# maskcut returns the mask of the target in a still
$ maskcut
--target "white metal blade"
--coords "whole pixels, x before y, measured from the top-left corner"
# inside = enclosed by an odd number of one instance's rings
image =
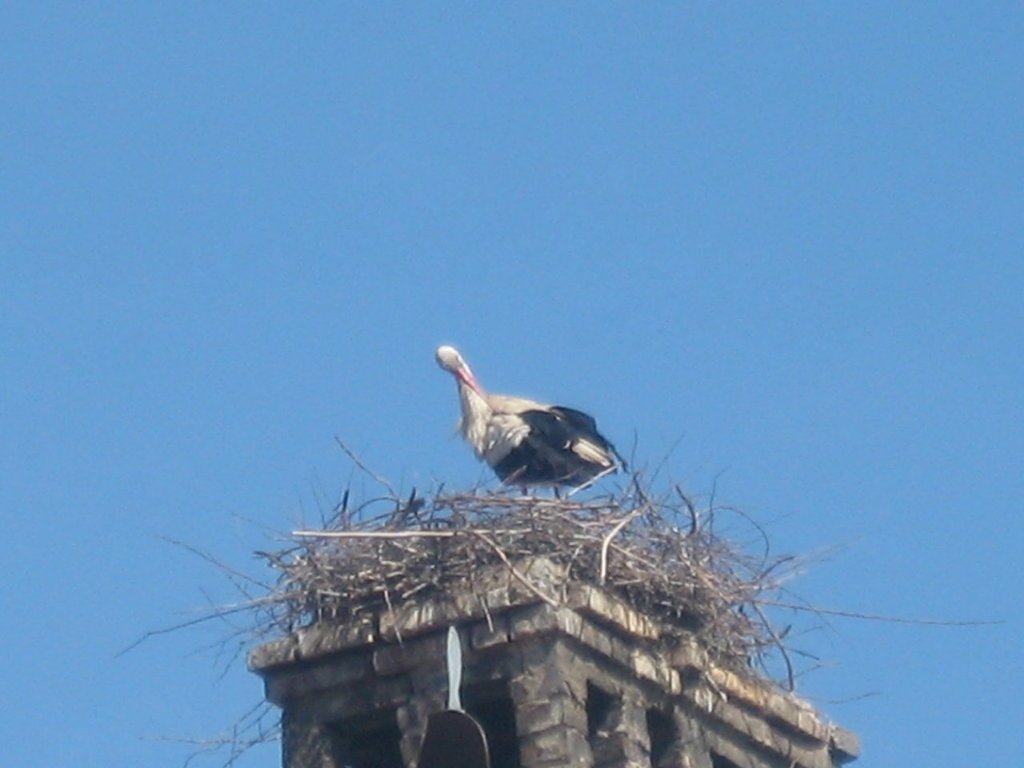
[[[462,710],[460,691],[462,672],[462,657],[460,640],[456,629],[453,625],[449,629],[447,637],[447,660],[448,682],[448,708],[454,710]]]

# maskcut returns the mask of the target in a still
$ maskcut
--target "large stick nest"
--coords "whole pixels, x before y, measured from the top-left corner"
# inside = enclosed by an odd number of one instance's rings
[[[320,621],[348,622],[370,611],[393,608],[404,601],[442,596],[455,585],[471,584],[481,568],[500,564],[510,568],[522,560],[542,556],[561,567],[564,583],[581,582],[605,588],[678,635],[695,637],[714,659],[736,667],[764,661],[765,653],[776,650],[790,666],[780,639],[761,610],[763,596],[778,590],[780,565],[792,559],[750,555],[716,531],[714,506],[702,509],[678,489],[654,498],[635,477],[616,493],[581,500],[514,495],[506,492],[438,493],[428,498],[387,496],[350,510],[348,496],[322,531],[296,531],[287,550],[263,554],[280,575],[276,591],[262,602],[272,625],[285,633]],[[748,521],[760,539],[763,532]]]

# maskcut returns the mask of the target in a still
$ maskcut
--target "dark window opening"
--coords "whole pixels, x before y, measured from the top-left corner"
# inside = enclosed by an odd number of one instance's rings
[[[520,755],[517,735],[514,705],[506,683],[486,683],[465,688],[462,695],[464,708],[483,728],[487,741],[491,768],[520,768]]]
[[[737,764],[730,760],[712,751],[710,753],[712,768],[740,768]]]
[[[622,733],[615,731],[621,717],[621,703],[618,697],[589,682],[588,681],[586,707],[588,738],[595,766],[619,764],[626,757],[623,748]]]
[[[587,688],[586,713],[587,717],[588,737],[593,740],[600,735],[607,735],[613,726],[613,716],[615,712],[617,702],[615,697],[592,683],[588,681]]]
[[[650,745],[650,761],[652,768],[667,768],[671,757],[670,752],[678,737],[675,723],[670,715],[657,709],[646,710],[646,721]]]
[[[386,710],[381,712],[340,722],[334,727],[336,764],[345,768],[404,768],[400,747],[401,734],[398,728],[394,710]]]

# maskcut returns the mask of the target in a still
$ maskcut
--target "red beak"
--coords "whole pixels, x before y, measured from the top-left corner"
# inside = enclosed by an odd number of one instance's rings
[[[482,396],[483,393],[478,383],[470,370],[466,367],[460,367],[457,372],[458,377],[464,384],[472,389]]]

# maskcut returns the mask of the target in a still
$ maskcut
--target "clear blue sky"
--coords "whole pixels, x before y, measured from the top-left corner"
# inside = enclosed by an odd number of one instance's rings
[[[352,473],[332,439],[338,434],[402,488],[476,482],[482,471],[452,432],[457,410],[452,384],[431,359],[438,342],[457,343],[492,389],[560,401],[595,413],[604,432],[654,464],[681,437],[668,471],[697,494],[719,476],[719,495],[767,525],[777,552],[839,551],[792,586],[816,605],[910,617],[1005,620],[1002,626],[958,629],[841,621],[802,639],[831,666],[800,680],[801,692],[863,738],[866,766],[1012,765],[1019,761],[1023,720],[1022,574],[1024,483],[1024,13],[1016,3],[451,4],[42,3],[6,3],[0,13],[0,486],[6,535],[0,632],[6,704],[0,726],[5,765],[179,765],[190,750],[160,738],[210,736],[261,697],[257,678],[201,649],[226,631],[218,626],[156,639],[117,659],[115,653],[137,637],[234,595],[219,573],[159,538],[183,539],[247,570],[270,535],[316,517],[315,489],[336,494]],[[274,746],[244,764],[276,765]]]

